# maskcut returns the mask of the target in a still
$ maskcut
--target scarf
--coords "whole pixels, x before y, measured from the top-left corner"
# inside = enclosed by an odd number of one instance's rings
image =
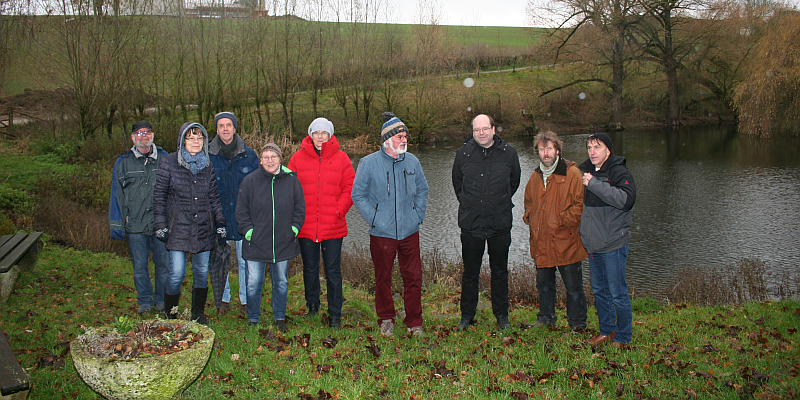
[[[552,165],[548,169],[540,160],[540,168],[542,172],[542,176],[544,185],[546,188],[547,184],[547,180],[549,177],[554,171],[559,161],[559,156],[556,156],[556,158]]]
[[[192,174],[196,174],[205,168],[208,164],[208,158],[204,152],[202,151],[192,156],[184,147],[180,150],[182,159],[187,165]]]

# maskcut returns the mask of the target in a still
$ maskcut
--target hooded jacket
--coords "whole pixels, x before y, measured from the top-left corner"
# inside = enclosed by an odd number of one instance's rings
[[[245,235],[249,229],[253,229],[252,235],[249,241],[245,239],[242,248],[242,256],[246,260],[269,263],[274,263],[290,259],[301,253],[295,230],[299,232],[302,227],[305,216],[305,207],[303,190],[294,172],[282,165],[276,174],[269,173],[262,167],[245,177],[241,185],[236,208],[236,216],[240,234]]]
[[[521,171],[518,155],[513,147],[495,135],[493,144],[488,148],[483,148],[471,136],[456,153],[452,171],[452,179],[454,190],[459,202],[458,225],[464,231],[478,238],[488,238],[510,232],[512,225],[512,207],[513,209],[512,197],[520,185]]]
[[[352,205],[351,192],[355,175],[350,159],[345,153],[339,150],[339,143],[335,136],[331,136],[329,141],[322,144],[319,154],[316,152],[312,138],[308,136],[301,142],[301,149],[293,155],[288,165],[289,169],[296,172],[302,186],[305,197],[305,204],[306,208],[305,221],[298,237],[318,242],[330,239],[344,238],[348,233],[347,225],[345,217]]]
[[[631,212],[636,198],[635,184],[632,175],[626,167],[626,159],[610,153],[608,159],[604,162],[599,171],[595,171],[595,167],[589,158],[578,167],[584,173],[590,173],[594,176],[584,190],[584,207],[580,227],[580,231],[582,242],[588,253],[606,253],[627,246],[630,241]]]
[[[165,247],[171,251],[184,251],[193,254],[211,250],[215,244],[216,227],[227,225],[225,219],[217,190],[214,169],[210,161],[198,174],[192,174],[180,151],[184,148],[184,137],[189,128],[196,127],[200,128],[204,137],[202,153],[208,154],[208,134],[201,124],[189,122],[182,125],[179,131],[177,151],[165,157],[160,166],[154,190],[154,216],[156,229],[168,228],[168,239]]]
[[[429,187],[418,159],[411,153],[400,154],[397,159],[387,154],[383,148],[362,158],[356,171],[351,197],[359,212],[369,225],[369,235],[401,240],[417,232],[424,220],[427,208]]]
[[[580,239],[579,229],[583,207],[584,188],[582,182],[582,175],[575,162],[559,158],[554,171],[547,179],[548,185],[544,185],[541,166],[532,173],[525,190],[523,221],[530,226],[530,251],[537,268],[548,268],[572,264],[583,260],[588,255]]]
[[[209,144],[209,157],[214,168],[216,177],[216,184],[226,221],[227,240],[242,240],[243,236],[238,231],[238,226],[235,216],[236,204],[241,183],[247,175],[260,168],[259,157],[253,149],[247,146],[242,138],[235,132],[233,139],[236,145],[233,158],[229,160],[222,155],[221,148],[221,139],[217,135]]]
[[[112,171],[111,193],[109,205],[109,212],[110,234],[111,239],[122,240],[126,234],[141,234],[154,235],[153,193],[160,162],[169,154],[161,148],[152,143],[150,154],[146,157],[134,147],[121,154],[116,161]]]

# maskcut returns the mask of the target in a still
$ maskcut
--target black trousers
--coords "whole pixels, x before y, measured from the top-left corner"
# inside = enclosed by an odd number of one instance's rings
[[[491,275],[491,295],[492,309],[495,316],[508,315],[509,304],[508,295],[508,257],[511,240],[511,232],[488,238],[479,238],[462,231],[461,235],[462,255],[464,266],[462,281],[461,310],[462,318],[471,318],[475,316],[478,301],[478,297],[480,273],[484,251],[487,245]]]

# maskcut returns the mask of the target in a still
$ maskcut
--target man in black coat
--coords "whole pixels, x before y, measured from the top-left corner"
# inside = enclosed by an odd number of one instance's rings
[[[500,329],[510,328],[508,316],[508,255],[511,242],[512,212],[513,206],[512,197],[519,187],[521,174],[519,159],[515,149],[496,135],[495,124],[491,117],[482,114],[475,117],[472,122],[472,137],[457,151],[452,172],[453,186],[459,202],[458,223],[461,230],[462,254],[464,269],[462,280],[461,317],[457,330],[462,330],[473,324],[477,306],[480,271],[484,252],[487,245],[491,272],[491,289],[492,309]]]

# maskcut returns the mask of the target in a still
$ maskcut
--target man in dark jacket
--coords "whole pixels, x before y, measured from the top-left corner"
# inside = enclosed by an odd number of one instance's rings
[[[154,144],[154,132],[150,123],[143,120],[133,125],[131,136],[133,147],[120,155],[113,168],[109,213],[111,239],[121,240],[127,238],[131,255],[134,283],[137,291],[138,313],[143,314],[152,310],[163,311],[164,305],[164,293],[169,270],[169,258],[164,243],[154,237],[153,190],[160,163],[168,153]],[[155,267],[155,292],[150,279],[148,264],[151,251]]]
[[[599,322],[599,334],[586,341],[594,347],[611,341],[618,346],[624,346],[630,342],[632,334],[632,310],[625,277],[625,273],[630,239],[631,211],[635,202],[636,192],[633,177],[626,167],[626,158],[612,154],[613,145],[610,137],[602,132],[588,136],[587,143],[589,158],[578,167],[583,173],[582,182],[585,187],[584,196],[584,206],[580,228],[580,233],[583,244],[589,254],[589,261],[591,284],[594,295]]]
[[[533,142],[540,161],[538,166],[531,176],[525,189],[523,221],[530,226],[530,250],[536,266],[536,284],[539,295],[539,311],[535,325],[554,325],[558,319],[555,312],[556,290],[556,269],[560,272],[567,294],[567,319],[570,327],[577,332],[586,328],[587,306],[582,277],[582,261],[588,256],[580,240],[579,229],[583,207],[584,188],[581,179],[582,175],[575,162],[569,161],[561,157],[562,142],[554,132],[546,131],[535,136]]]
[[[240,185],[245,176],[259,168],[259,158],[255,151],[246,145],[244,140],[236,132],[238,128],[238,121],[235,115],[229,112],[222,112],[215,115],[216,136],[209,144],[209,157],[214,167],[217,181],[217,187],[226,221],[226,240],[234,242],[238,264],[239,297],[243,315],[246,315],[246,300],[245,261],[242,257],[242,243],[243,237],[238,231],[238,226],[235,216],[236,204]],[[213,270],[209,273],[212,278],[212,286],[218,313],[228,311],[231,297],[227,269],[222,274],[216,274]],[[214,276],[224,277],[224,281],[216,282]],[[214,264],[209,267],[214,268]]]
[[[473,324],[477,306],[480,271],[484,250],[487,245],[491,272],[491,291],[492,309],[500,329],[510,328],[508,316],[508,255],[511,242],[512,212],[512,197],[519,187],[521,175],[519,159],[515,149],[496,135],[495,124],[491,117],[482,114],[475,117],[472,122],[472,137],[457,151],[452,172],[453,187],[459,202],[458,223],[461,229],[462,255],[464,266],[462,281],[461,316],[457,329],[461,331]]]

